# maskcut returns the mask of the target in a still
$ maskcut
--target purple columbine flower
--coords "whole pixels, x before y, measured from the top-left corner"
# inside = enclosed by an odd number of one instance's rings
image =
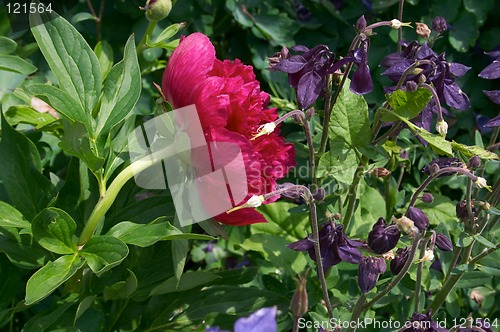
[[[413,221],[415,226],[420,230],[425,231],[429,225],[429,219],[421,209],[412,206],[410,207],[409,207],[406,213],[406,216]]]
[[[386,76],[396,83],[402,78],[404,72],[417,61],[421,63],[413,72],[405,78],[403,84],[412,81],[419,83],[423,78],[425,83],[432,84],[441,102],[445,103],[450,107],[460,110],[467,110],[470,106],[470,102],[467,96],[455,82],[455,78],[462,76],[471,68],[458,63],[450,63],[446,61],[444,52],[439,55],[430,48],[427,43],[420,44],[416,41],[409,43],[403,43],[403,51],[387,55],[381,62],[381,66],[388,68],[381,74]],[[432,100],[414,121],[414,122],[425,129],[430,130],[432,115],[437,113],[437,106],[435,101]],[[385,89],[391,91],[394,87]],[[442,112],[446,114],[446,110],[442,109]]]
[[[478,76],[482,78],[491,80],[492,79],[496,79],[500,78],[500,51],[492,51],[494,52],[490,52],[484,53],[487,55],[495,59],[492,63],[487,66],[480,72]]]
[[[357,68],[353,74],[350,86],[350,90],[354,93],[361,95],[369,93],[373,90],[373,84],[368,63],[368,56],[369,40],[365,38],[357,49],[352,52],[353,62],[356,64]]]
[[[486,332],[494,332],[492,327],[494,327],[491,325],[493,324],[488,321],[486,321],[481,318],[478,318],[474,320],[475,326],[480,328]],[[458,332],[472,332],[476,331],[476,330],[469,328],[461,328],[456,331]]]
[[[370,231],[368,237],[368,245],[373,252],[378,254],[382,254],[387,252],[395,247],[400,239],[401,233],[396,224],[394,224],[387,226],[384,218],[379,218]]]
[[[405,247],[407,248],[400,248],[397,250],[395,258],[391,260],[390,265],[390,269],[393,274],[396,275],[400,272],[408,259],[410,251],[410,247]]]
[[[446,20],[442,17],[440,16],[436,16],[432,21],[432,30],[433,30],[437,33],[441,33],[447,30],[448,28]]]
[[[263,308],[256,311],[248,317],[239,318],[235,323],[234,328],[234,332],[258,332],[263,331],[276,332],[277,328],[276,317],[277,309],[275,306],[270,308]],[[220,330],[219,327],[209,327],[205,329],[205,332],[230,332],[225,330]]]
[[[358,268],[358,284],[360,288],[363,293],[367,293],[374,288],[378,280],[380,274],[383,274],[386,270],[386,264],[384,259],[379,257],[364,257],[360,262]]]
[[[428,314],[424,314],[416,313],[413,314],[411,320],[404,326],[408,326],[401,330],[401,332],[448,332],[448,329],[440,327],[439,324],[431,319],[432,315],[430,311]]]
[[[359,263],[362,256],[361,252],[356,248],[362,245],[361,243],[348,239],[346,235],[343,232],[343,225],[332,225],[331,223],[327,223],[322,226],[319,232],[320,251],[322,258],[323,267],[324,271],[333,266],[343,261],[355,264]],[[307,251],[312,260],[316,261],[316,257],[313,245],[314,241],[311,234],[305,238],[296,242],[286,245],[290,248],[299,251]]]

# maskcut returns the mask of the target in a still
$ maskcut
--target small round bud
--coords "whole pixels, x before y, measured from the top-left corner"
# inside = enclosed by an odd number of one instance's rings
[[[391,171],[385,168],[381,167],[377,168],[376,168],[371,172],[374,176],[379,177],[386,177],[391,174]]]
[[[146,10],[146,17],[149,21],[156,22],[166,18],[169,14],[172,8],[172,0],[148,0],[145,5],[142,9]]]
[[[433,30],[437,33],[441,33],[447,30],[448,29],[446,20],[442,17],[438,16],[439,17],[435,17],[432,21],[432,30]]]
[[[485,297],[479,290],[476,289],[472,291],[470,295],[471,300],[472,300],[478,304],[480,305],[483,301]]]
[[[475,169],[481,166],[481,158],[479,156],[475,155],[469,159],[468,165],[467,165],[469,169]]]
[[[419,83],[425,83],[427,80],[426,76],[423,74],[421,75],[420,75],[418,79]]]
[[[315,189],[314,193],[312,194],[314,199],[317,201],[323,201],[324,199],[326,194],[325,189],[320,187],[320,188]]]
[[[419,198],[425,203],[432,203],[434,200],[434,198],[432,194],[430,193],[425,193]]]
[[[436,163],[434,163],[429,166],[429,171],[430,175],[433,175],[439,172],[440,170],[440,166]]]
[[[308,109],[305,114],[307,119],[309,120],[310,119],[314,116],[315,112],[315,109],[312,107]]]
[[[406,90],[411,92],[415,92],[417,90],[418,86],[416,82],[412,81],[408,81],[406,84]]]
[[[427,39],[430,37],[431,31],[428,26],[424,23],[417,22],[416,25],[416,33],[421,37]]]

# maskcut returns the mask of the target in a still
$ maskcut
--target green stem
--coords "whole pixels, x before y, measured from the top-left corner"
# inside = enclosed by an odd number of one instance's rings
[[[148,46],[146,45],[147,37],[149,37],[151,38],[153,31],[156,26],[157,22],[155,21],[150,21],[146,29],[144,34],[141,39],[138,45],[137,46],[137,55],[140,56],[141,54]]]
[[[420,312],[420,297],[421,289],[422,271],[424,262],[420,261],[417,266],[417,271],[415,285],[415,289],[414,293],[415,301],[414,312]],[[420,252],[419,259],[422,260],[422,259],[425,255],[425,253],[429,239],[429,237],[421,242]]]
[[[358,299],[352,313],[350,320],[350,322],[357,322],[360,316],[363,311],[364,304],[366,303],[366,297],[364,293],[362,293]],[[349,327],[348,332],[352,332],[356,330],[356,326],[352,326],[357,324],[349,324]]]
[[[362,172],[368,161],[368,157],[362,156],[360,161],[353,181],[349,187],[348,195],[347,198],[348,202],[343,219],[344,231],[348,233],[349,225],[355,210],[355,205],[357,196],[357,192],[358,186],[360,181],[363,176],[358,173]]]
[[[97,228],[100,222],[115,200],[119,192],[126,182],[136,174],[161,161],[172,153],[175,147],[169,146],[150,155],[136,161],[121,171],[101,197],[88,219],[80,236],[78,243],[79,246],[83,246],[92,236]]]

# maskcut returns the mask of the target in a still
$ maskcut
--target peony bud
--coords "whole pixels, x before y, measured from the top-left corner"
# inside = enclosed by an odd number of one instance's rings
[[[172,4],[171,0],[147,0],[145,7],[140,8],[146,10],[146,17],[149,21],[156,22],[166,18],[169,14],[172,8]]]
[[[459,221],[463,222],[469,219],[467,208],[467,201],[465,200],[463,200],[456,204],[456,215],[459,220]],[[473,203],[471,203],[472,205],[472,213],[474,218],[477,212],[477,207],[476,209]]]
[[[412,206],[410,207],[409,207],[406,213],[406,216],[412,220],[415,226],[419,229],[423,231],[425,231],[429,225],[429,220],[425,214],[421,209]]]
[[[421,37],[427,39],[430,37],[431,31],[428,26],[424,23],[416,22],[416,33]]]

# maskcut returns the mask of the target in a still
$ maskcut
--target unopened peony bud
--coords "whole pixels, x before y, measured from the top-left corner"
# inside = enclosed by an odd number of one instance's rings
[[[418,77],[418,82],[421,83],[425,83],[427,80],[426,76],[423,74]]]
[[[424,23],[417,22],[416,25],[416,33],[421,37],[427,39],[430,37],[431,31],[428,26]]]
[[[436,127],[436,131],[444,138],[445,138],[448,130],[448,124],[443,120],[441,120],[437,122]]]
[[[315,113],[315,109],[312,107],[308,109],[305,113],[306,117],[308,120],[312,118],[313,117]]]
[[[156,22],[166,18],[169,14],[172,8],[172,0],[147,0],[145,7],[140,8],[146,10],[146,17],[149,21]]]

